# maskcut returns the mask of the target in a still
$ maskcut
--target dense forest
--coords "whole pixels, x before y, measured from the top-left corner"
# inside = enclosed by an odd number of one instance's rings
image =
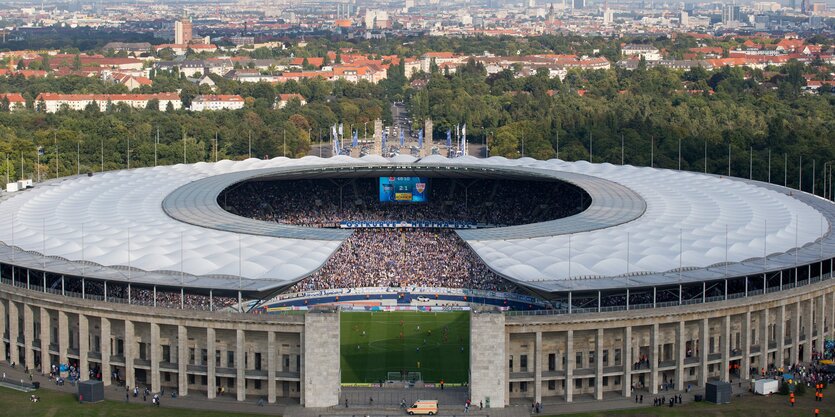
[[[6,168],[12,177],[31,176],[39,159],[42,178],[81,172],[107,170],[127,167],[129,139],[131,167],[153,165],[156,139],[159,130],[158,164],[213,160],[215,137],[220,158],[242,159],[249,155],[250,143],[253,157],[302,156],[310,152],[311,144],[328,137],[328,127],[338,122],[362,128],[378,117],[390,124],[390,103],[404,100],[416,125],[428,116],[435,122],[435,138],[442,138],[454,125],[466,122],[471,143],[489,141],[491,155],[579,160],[588,160],[593,147],[593,162],[621,163],[621,142],[625,148],[623,159],[626,163],[677,169],[680,143],[682,169],[727,174],[729,151],[731,175],[765,180],[770,176],[782,183],[785,167],[788,183],[796,186],[802,158],[804,190],[812,190],[812,163],[816,164],[817,191],[822,190],[822,165],[834,159],[835,97],[830,91],[804,92],[806,76],[831,80],[832,67],[819,62],[808,64],[792,62],[782,67],[763,70],[743,68],[679,71],[641,66],[636,70],[570,71],[565,79],[549,78],[545,72],[518,78],[510,71],[488,75],[483,66],[470,61],[452,74],[437,70],[406,79],[403,66],[392,66],[385,81],[375,84],[316,79],[272,85],[267,83],[240,83],[213,76],[219,93],[243,95],[247,102],[244,110],[208,112],[137,110],[118,105],[103,113],[93,109],[46,114],[36,111],[35,97],[41,92],[84,93],[125,93],[124,87],[89,78],[73,77],[30,79],[15,76],[0,78],[0,92],[22,92],[29,102],[27,111],[0,112],[0,151],[10,157]],[[174,71],[153,73],[154,85],[142,88],[142,92],[180,91],[185,105],[197,94],[210,92]],[[576,38],[552,36],[525,40],[488,40],[509,48],[525,42],[533,51],[572,52]],[[476,40],[436,40],[427,47],[440,51],[447,47],[463,52],[485,47]],[[295,102],[282,109],[271,108],[277,93],[301,93],[309,103],[304,107]],[[579,47],[618,51],[616,42],[586,39]],[[669,50],[689,46],[693,40],[684,39],[669,45]],[[396,51],[396,45],[385,43],[385,53]]]

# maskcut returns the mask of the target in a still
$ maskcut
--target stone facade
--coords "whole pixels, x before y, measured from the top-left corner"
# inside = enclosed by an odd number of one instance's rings
[[[499,408],[514,402],[572,402],[580,396],[599,399],[614,395],[655,394],[668,387],[704,386],[708,380],[743,380],[764,369],[810,360],[814,351],[822,351],[824,338],[835,336],[835,291],[830,273],[783,290],[727,300],[630,311],[532,315],[476,308],[471,315],[470,389],[472,401]],[[156,308],[79,299],[4,283],[0,283],[0,333],[0,358],[38,370],[60,362],[77,364],[83,381],[99,373],[105,385],[149,386],[152,390],[176,390],[179,395],[234,398],[238,400],[294,398],[307,407],[336,406],[340,393],[339,313],[335,310],[315,308],[302,315],[259,315]]]
[[[505,393],[506,379],[506,365],[503,360],[497,360],[505,355],[506,342],[505,321],[505,315],[494,310],[474,310],[471,315],[470,330],[470,369],[469,380],[471,400],[476,404],[482,403],[487,407],[502,407],[506,401]]]
[[[340,363],[340,323],[338,310],[313,309],[305,315],[305,331],[304,350],[308,359],[304,364],[304,388],[305,392],[304,405],[308,407],[325,407],[337,405],[339,400],[341,382]]]

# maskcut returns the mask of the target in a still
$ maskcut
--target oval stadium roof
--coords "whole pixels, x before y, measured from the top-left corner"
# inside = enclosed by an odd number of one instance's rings
[[[835,218],[832,203],[815,196],[764,183],[689,172],[557,160],[449,158],[433,156],[418,160],[401,155],[397,161],[346,157],[228,161],[125,170],[40,183],[33,189],[4,196],[0,202],[0,242],[0,258],[5,262],[54,272],[166,285],[262,291],[292,283],[318,269],[350,233],[340,230],[314,230],[257,221],[217,212],[216,194],[238,181],[263,175],[275,177],[286,171],[364,170],[371,175],[390,170],[444,173],[443,169],[520,173],[566,180],[584,188],[594,198],[590,209],[575,216],[534,225],[458,231],[460,235],[492,270],[511,280],[546,291],[606,288],[631,282],[650,286],[676,279],[714,279],[723,276],[715,266],[728,260],[730,272],[746,274],[787,265],[797,256],[804,260],[835,254],[835,242],[830,242],[830,219]],[[818,245],[810,245],[823,235],[827,237]],[[763,263],[764,250],[770,259]]]

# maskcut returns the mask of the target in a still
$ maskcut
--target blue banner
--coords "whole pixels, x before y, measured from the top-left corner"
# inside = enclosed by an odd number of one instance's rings
[[[458,221],[443,221],[422,220],[418,221],[344,221],[340,222],[340,228],[349,229],[374,228],[425,228],[448,229],[473,229],[477,228],[476,224],[472,222]]]

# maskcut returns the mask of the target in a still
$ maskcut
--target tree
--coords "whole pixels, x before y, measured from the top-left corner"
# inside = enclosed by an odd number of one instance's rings
[[[160,103],[159,99],[154,98],[149,100],[148,101],[146,105],[146,110],[158,111],[160,108]]]
[[[73,63],[73,69],[77,71],[82,69],[82,64],[81,60],[80,53],[77,53],[74,58]]]

